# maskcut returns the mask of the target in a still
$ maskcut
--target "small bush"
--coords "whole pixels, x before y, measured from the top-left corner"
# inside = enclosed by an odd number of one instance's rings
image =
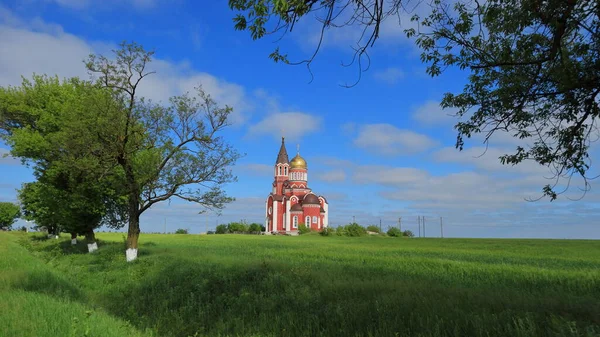
[[[409,230],[405,230],[403,233],[403,236],[408,237],[414,237],[414,233],[413,232]]]
[[[175,232],[175,234],[188,234],[188,230],[186,229],[180,229],[182,228],[178,229]]]
[[[345,226],[338,226],[335,231],[337,236],[343,236],[345,233]]]
[[[320,235],[325,236],[333,236],[335,234],[335,230],[331,228],[328,227],[324,227],[319,233]]]
[[[215,232],[217,234],[224,234],[228,233],[228,230],[227,225],[223,224],[221,224],[217,226]]]
[[[260,232],[262,228],[262,226],[260,224],[256,223],[252,223],[249,227],[249,231],[252,232]]]
[[[398,228],[394,227],[390,227],[387,232],[387,235],[393,237],[400,237],[404,234]]]
[[[380,228],[378,226],[374,225],[371,225],[367,226],[366,230],[371,232],[380,233]]]
[[[366,235],[366,229],[358,224],[356,223],[351,223],[345,227],[345,234],[346,236],[355,237]]]
[[[228,231],[229,233],[244,232],[248,232],[249,230],[248,226],[245,224],[244,223],[232,222],[227,225]]]
[[[311,232],[311,229],[306,226],[304,225],[306,224],[299,224],[298,229],[299,234],[306,234]]]

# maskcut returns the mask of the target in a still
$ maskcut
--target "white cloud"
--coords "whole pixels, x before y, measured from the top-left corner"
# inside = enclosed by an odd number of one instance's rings
[[[107,8],[112,8],[120,6],[123,6],[129,9],[133,7],[138,10],[141,10],[153,8],[158,4],[158,0],[128,0],[124,1],[108,0],[98,1],[100,0],[45,0],[45,2],[54,3],[59,6],[64,7],[75,10],[93,9],[95,10]]]
[[[248,173],[255,176],[272,176],[274,173],[273,169],[274,171],[273,165],[262,164],[252,163],[248,163],[250,164],[241,165],[240,167],[243,172],[244,170],[244,173]]]
[[[327,182],[341,182],[345,180],[346,180],[346,174],[344,170],[338,169],[336,170],[332,170],[325,172],[319,173],[315,175],[317,180],[319,180]]]
[[[432,157],[436,162],[447,163],[454,163],[471,165],[479,169],[491,172],[497,172],[511,174],[528,174],[544,176],[552,176],[548,167],[542,166],[533,161],[525,161],[517,165],[504,165],[500,162],[499,157],[505,154],[510,154],[514,153],[514,149],[491,147],[486,148],[481,146],[465,148],[462,152],[454,147],[445,147],[433,153]]]
[[[378,166],[370,165],[362,165],[355,167],[352,177],[352,181],[359,184],[379,184],[387,186],[394,185],[401,185],[409,183],[413,184],[424,179],[427,179],[429,175],[425,171],[415,168]]]
[[[54,75],[55,74],[62,78],[75,76],[89,78],[83,62],[91,53],[100,53],[110,56],[110,50],[116,48],[113,44],[101,41],[95,42],[86,41],[74,35],[64,32],[61,26],[47,23],[39,19],[26,22],[16,17],[8,10],[0,8],[0,39],[5,46],[10,44],[11,48],[0,48],[0,86],[21,84],[21,76],[30,77],[33,73]],[[221,105],[230,105],[235,109],[230,117],[234,125],[243,124],[249,117],[253,106],[243,87],[237,84],[228,82],[213,75],[193,69],[188,62],[175,63],[155,58],[149,65],[149,69],[157,72],[140,82],[140,94],[156,101],[166,102],[169,97],[187,92],[200,85]]]
[[[21,165],[21,164],[20,160],[14,157],[10,156],[10,152],[8,149],[0,148],[0,166],[3,165]]]
[[[456,116],[452,116],[456,113],[456,109],[443,109],[438,102],[432,101],[428,101],[423,104],[415,109],[412,115],[413,119],[423,125],[428,126],[443,126],[451,128],[458,122],[458,118]]]
[[[81,9],[86,8],[90,5],[91,1],[89,0],[51,0],[47,2],[53,2],[60,6],[69,8],[74,9]]]
[[[420,134],[410,130],[399,129],[392,125],[388,124],[370,124],[361,126],[357,136],[354,140],[354,143],[357,147],[385,155],[413,154],[427,150],[435,146],[437,142],[426,135]]]
[[[349,122],[342,124],[340,127],[342,131],[346,134],[351,134],[355,133],[358,127],[358,126],[356,123],[352,122]]]
[[[432,210],[433,209],[442,212],[459,209],[465,212],[493,209],[497,210],[510,209],[525,202],[524,199],[528,197],[536,197],[542,186],[543,178],[527,176],[500,177],[489,173],[479,173],[467,171],[437,175],[422,169],[409,167],[377,166],[356,166],[351,180],[356,184],[375,185],[383,188],[379,193],[384,199],[404,202],[410,204],[411,208]]]
[[[550,181],[543,177],[543,172],[533,167],[512,170],[507,170],[494,164],[480,163],[476,171],[471,171],[467,168],[460,168],[458,172],[438,173],[434,170],[417,167],[384,165],[363,165],[333,158],[320,158],[319,162],[327,166],[332,170],[343,170],[349,172],[350,182],[360,191],[361,199],[368,203],[360,210],[356,210],[354,206],[341,203],[334,205],[332,211],[338,222],[343,220],[337,216],[345,214],[350,210],[363,222],[372,222],[374,216],[381,216],[389,222],[395,218],[409,214],[448,217],[450,224],[457,225],[478,226],[485,225],[493,227],[501,224],[515,226],[526,223],[537,226],[543,220],[555,227],[565,220],[565,215],[559,212],[569,211],[569,206],[596,202],[600,197],[597,192],[591,191],[582,202],[572,202],[564,198],[550,203],[547,198],[533,204],[525,200],[542,196],[541,188]],[[450,153],[443,151],[436,153],[437,159],[451,160]],[[572,190],[565,195],[574,198],[580,196],[580,192],[573,183]],[[458,229],[455,235],[470,236],[467,231]],[[600,213],[600,209],[592,209],[590,214]],[[541,211],[539,207],[545,205],[550,209]],[[555,214],[557,218],[548,218],[547,214]],[[487,218],[483,219],[477,214],[486,214]],[[353,194],[349,199],[353,200],[358,196]]]
[[[282,111],[281,106],[279,102],[279,96],[276,95],[261,88],[254,90],[254,96],[261,100],[263,102],[262,107],[267,113],[274,113]]]
[[[458,109],[454,108],[449,108],[443,109],[438,102],[430,100],[415,108],[411,117],[421,125],[427,127],[438,127],[450,130],[456,134],[458,133],[453,127],[460,121],[465,121],[469,116],[468,114],[462,117],[456,116]],[[512,133],[502,130],[497,130],[491,136],[488,141],[488,146],[500,147],[504,148],[509,147],[513,147],[513,153],[516,146],[522,146],[526,147],[528,143],[532,143],[532,139],[520,139]],[[464,138],[465,146],[473,146],[484,145],[485,138],[487,135],[487,130],[480,133],[473,134],[471,138]]]
[[[317,131],[321,125],[321,117],[299,112],[281,112],[266,115],[260,122],[249,127],[248,136],[265,135],[269,135],[277,139],[279,139],[283,133],[287,139],[292,140],[297,140],[301,138],[305,135]]]
[[[374,78],[378,80],[386,83],[390,85],[394,85],[395,84],[400,80],[404,78],[404,72],[400,69],[396,67],[390,67],[379,71],[377,71],[373,74]]]

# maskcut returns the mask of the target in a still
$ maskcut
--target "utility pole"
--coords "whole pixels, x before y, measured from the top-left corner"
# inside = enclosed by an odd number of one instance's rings
[[[355,216],[353,214],[353,223],[355,223]]]
[[[425,230],[425,218],[423,215],[422,219],[423,227],[423,237],[426,237]]]
[[[399,230],[402,231],[401,222],[401,216],[400,218],[399,216],[398,221]]]
[[[443,221],[441,216],[440,219],[440,224],[441,234],[441,238],[445,237],[443,235]]]
[[[418,216],[418,229],[419,237],[421,237],[421,216]]]
[[[380,217],[379,221],[380,219],[379,223],[379,227],[381,233],[382,227],[382,221]]]

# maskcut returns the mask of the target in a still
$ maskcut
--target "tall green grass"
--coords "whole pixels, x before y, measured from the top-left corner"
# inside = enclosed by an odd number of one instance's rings
[[[15,247],[16,236],[0,233],[0,247],[8,243],[11,251],[20,249],[17,262],[1,258],[0,267],[8,269],[12,282],[2,291],[16,300],[30,296],[41,296],[55,304],[83,310],[75,323],[67,316],[54,320],[67,329],[86,327],[82,322],[105,315],[107,324],[120,327],[127,321],[137,330],[124,330],[122,336],[135,335],[139,331],[160,336],[600,336],[600,245],[594,241],[528,240],[409,239],[378,237],[351,238],[310,235],[297,237],[226,235],[142,235],[139,259],[133,263],[125,263],[122,234],[100,233],[100,250],[94,254],[85,254],[85,245],[71,247],[66,237],[60,240],[38,240],[23,236],[19,238],[21,246]],[[9,329],[16,337],[22,324]],[[86,318],[84,310],[94,310],[94,314]],[[6,319],[2,308],[0,324]]]
[[[0,337],[68,337],[93,336],[102,337],[135,336],[152,336],[153,332],[148,330],[143,334],[130,324],[109,314],[105,310],[90,303],[84,290],[76,283],[71,282],[60,266],[65,266],[61,249],[55,250],[51,244],[43,243],[49,252],[54,250],[54,254],[49,253],[44,254],[44,260],[35,257],[16,242],[18,237],[0,232]],[[31,248],[35,245],[21,237],[22,242]],[[38,248],[42,244],[35,244]]]

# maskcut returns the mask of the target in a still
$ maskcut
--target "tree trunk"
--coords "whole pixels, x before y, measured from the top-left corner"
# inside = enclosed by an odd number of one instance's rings
[[[129,206],[129,221],[127,241],[126,260],[130,262],[137,259],[138,247],[138,242],[140,231],[140,227],[139,222],[140,216],[138,208],[140,207],[137,201],[138,196],[139,195],[135,194],[135,198],[132,194],[130,197]]]
[[[71,243],[72,245],[76,245],[77,243],[77,233],[73,233],[75,232],[71,233]]]
[[[88,252],[91,253],[97,250],[98,248],[93,229],[90,229],[85,235],[87,243],[88,248]]]

